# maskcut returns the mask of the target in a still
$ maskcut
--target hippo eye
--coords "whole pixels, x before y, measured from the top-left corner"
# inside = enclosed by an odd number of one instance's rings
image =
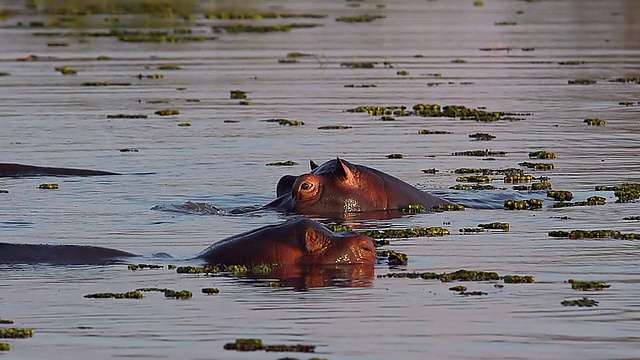
[[[307,182],[303,182],[305,183],[302,183],[300,187],[301,189],[302,190],[306,190],[304,191],[312,189],[313,185]]]

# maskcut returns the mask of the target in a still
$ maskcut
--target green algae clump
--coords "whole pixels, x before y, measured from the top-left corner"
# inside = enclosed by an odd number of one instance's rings
[[[22,338],[32,338],[35,332],[33,329],[19,328],[9,328],[7,329],[0,329],[0,338],[7,338],[11,339]]]
[[[300,163],[293,161],[289,160],[287,161],[281,162],[277,162],[267,163],[266,166],[294,166],[299,164]]]
[[[510,231],[510,224],[508,223],[497,222],[494,222],[490,223],[484,223],[478,224],[478,227],[481,228],[489,230],[502,230],[506,232]]]
[[[55,183],[43,183],[38,186],[39,189],[59,189],[59,184]]]
[[[555,159],[557,158],[556,154],[552,152],[548,152],[544,150],[539,150],[541,151],[537,151],[529,152],[529,155],[528,153],[529,158],[544,159]]]
[[[204,294],[209,295],[217,294],[219,293],[219,289],[217,288],[204,288],[200,291]]]
[[[351,126],[339,125],[329,125],[325,126],[321,126],[317,128],[319,129],[324,130],[338,130],[349,129],[353,128]]]
[[[469,138],[472,138],[479,141],[489,141],[496,138],[497,137],[488,133],[475,133],[473,134],[468,135]]]
[[[502,280],[506,283],[514,284],[519,283],[534,283],[535,281],[535,277],[530,275],[523,276],[517,275],[505,275]]]
[[[574,195],[571,191],[562,191],[550,190],[552,191],[547,191],[547,197],[553,198],[554,200],[559,201],[568,201],[572,200]]]
[[[456,178],[457,183],[458,182],[464,182],[481,183],[485,183],[492,182],[493,178],[489,176],[485,175],[480,175],[482,176],[460,176]]]
[[[537,171],[544,171],[553,170],[555,167],[553,163],[539,163],[523,162],[518,164],[520,166],[526,167]]]
[[[177,291],[169,289],[166,289],[164,293],[165,297],[167,298],[171,298],[183,300],[191,299],[193,297],[193,293],[192,292],[187,290]]]
[[[450,231],[441,227],[412,227],[414,228],[399,229],[377,230],[369,230],[362,232],[367,236],[373,239],[390,238],[401,238],[422,237],[424,236],[429,237],[450,235]]]
[[[604,126],[608,124],[609,123],[605,120],[597,118],[588,118],[590,119],[585,119],[583,122],[588,125],[591,126]]]
[[[504,208],[511,210],[529,210],[538,209],[542,208],[544,200],[540,199],[533,198],[531,199],[518,201],[518,200],[509,199],[504,202]]]
[[[465,209],[466,208],[462,205],[456,204],[441,204],[439,205],[433,206],[430,210],[434,212],[455,211],[464,211]]]
[[[625,203],[640,199],[640,183],[625,183],[620,185],[610,186],[596,186],[595,189],[597,191],[614,191],[614,194],[617,198],[616,203]]]
[[[565,300],[561,302],[561,305],[566,306],[590,307],[598,306],[598,301],[584,297],[582,299],[572,300]]]
[[[156,115],[163,116],[169,116],[181,114],[179,113],[181,112],[177,109],[166,109],[162,110],[159,110],[155,112]]]
[[[122,293],[95,293],[84,295],[84,298],[99,299],[113,298],[116,299],[143,299],[145,294],[142,294],[140,290],[131,291]]]
[[[8,343],[0,343],[0,351],[9,351],[10,349],[10,344]]]
[[[568,281],[571,285],[572,289],[576,290],[587,291],[593,291],[591,290],[599,291],[612,286],[601,281],[580,281],[573,279],[569,279]]]

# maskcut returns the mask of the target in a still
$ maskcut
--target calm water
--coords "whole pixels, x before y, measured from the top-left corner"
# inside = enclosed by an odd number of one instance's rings
[[[495,208],[417,215],[390,220],[351,223],[364,228],[446,226],[453,234],[439,238],[395,239],[388,248],[409,254],[409,265],[397,268],[376,265],[376,276],[393,271],[448,272],[464,268],[536,276],[536,284],[506,285],[502,290],[483,282],[462,283],[472,290],[484,290],[488,295],[465,297],[448,290],[451,284],[417,279],[372,279],[358,287],[272,288],[248,279],[180,275],[168,270],[129,271],[124,265],[101,267],[0,266],[0,316],[37,332],[32,339],[8,341],[13,349],[0,355],[4,359],[87,358],[277,359],[288,355],[307,360],[308,354],[242,353],[223,350],[223,345],[240,337],[258,337],[270,344],[317,344],[317,355],[331,359],[446,358],[493,359],[630,359],[640,357],[640,251],[637,240],[570,240],[547,237],[550,230],[601,229],[640,232],[640,223],[622,218],[640,215],[638,203],[616,204],[612,192],[593,192],[594,186],[640,181],[640,85],[610,82],[605,79],[640,76],[640,9],[634,1],[488,1],[476,8],[471,1],[392,1],[380,9],[377,2],[325,2],[250,1],[251,12],[327,13],[328,18],[245,21],[253,24],[312,23],[324,26],[269,34],[213,34],[210,26],[234,22],[205,19],[200,12],[192,22],[173,21],[199,35],[220,37],[214,41],[183,43],[124,43],[112,37],[36,36],[38,32],[76,32],[106,30],[111,26],[96,15],[98,29],[16,27],[16,22],[50,21],[8,1],[22,13],[0,23],[0,71],[11,75],[0,77],[0,161],[99,169],[126,173],[115,177],[0,179],[0,219],[0,240],[19,243],[94,244],[145,254],[165,252],[184,259],[222,238],[287,218],[270,211],[237,216],[201,215],[149,210],[156,205],[204,202],[224,209],[263,204],[273,199],[279,176],[307,172],[309,158],[320,163],[337,156],[383,170],[419,187],[457,201],[478,203]],[[605,206],[552,209],[550,199],[542,211],[507,211],[499,206],[505,198],[545,197],[545,193],[516,192],[497,175],[494,183],[500,190],[484,192],[452,191],[458,167],[516,167],[532,151],[545,149],[559,155],[553,171],[528,173],[549,177],[555,190],[573,190],[578,201],[595,194],[608,198]],[[410,107],[417,103],[453,104],[529,114],[523,121],[484,123],[446,118],[399,117],[390,122],[344,111],[360,105],[404,105]],[[120,292],[152,286],[192,290],[193,300],[173,302],[154,292],[142,300],[87,300],[82,295],[95,292]],[[493,221],[510,222],[512,231],[460,236],[457,229]],[[612,287],[600,292],[577,292],[564,282],[570,278],[606,281]],[[481,149],[507,152],[489,162],[482,158],[452,156],[452,152]],[[369,23],[350,24],[334,21],[339,15],[382,14],[386,17]],[[561,301],[587,296],[600,302],[593,308],[563,307]],[[237,88],[248,92],[253,105],[241,105],[228,94]],[[377,61],[375,69],[350,69],[339,64],[352,61]],[[306,125],[293,127],[260,121],[273,118],[301,119]],[[292,64],[278,63],[291,51],[315,54]],[[87,81],[130,82],[131,86],[81,87]],[[485,131],[498,137],[490,142],[472,141],[467,135]],[[148,114],[148,119],[107,119],[107,114]],[[582,123],[587,117],[609,120],[606,127],[591,127]],[[288,159],[301,163],[293,167],[271,167],[264,164]],[[153,112],[170,107],[181,110],[178,116],[160,117]],[[42,182],[59,182],[59,191],[37,190]],[[219,287],[219,296],[201,296],[200,287]],[[78,70],[78,75],[63,75],[53,69],[61,65]],[[598,80],[594,85],[567,85],[573,78]],[[319,125],[351,125],[347,130],[319,130]],[[447,135],[417,135],[423,129],[451,131]],[[180,65],[183,70],[156,70],[158,64]],[[17,62],[16,58],[35,53],[39,61]],[[138,79],[136,75],[163,74],[163,79]],[[387,160],[390,153],[403,153],[405,159]],[[348,88],[348,84],[377,84],[369,88]],[[49,42],[69,42],[68,47],[49,47]],[[421,172],[428,167],[440,170],[434,176]],[[563,61],[584,61],[578,65],[559,65]],[[96,61],[101,54],[112,59]],[[132,147],[139,152],[119,152]]]

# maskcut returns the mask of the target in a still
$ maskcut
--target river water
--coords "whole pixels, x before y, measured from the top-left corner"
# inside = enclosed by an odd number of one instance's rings
[[[465,269],[535,276],[536,283],[494,287],[494,282],[445,283],[420,279],[368,278],[321,287],[267,287],[266,282],[240,278],[176,274],[172,269],[129,271],[125,265],[64,267],[41,265],[0,266],[0,317],[35,330],[34,338],[10,340],[11,350],[0,354],[3,359],[87,358],[277,359],[288,355],[307,360],[312,354],[227,351],[222,346],[239,338],[261,338],[266,344],[315,344],[317,356],[330,359],[447,358],[486,359],[630,359],[640,357],[640,250],[637,240],[549,238],[549,230],[596,229],[640,232],[640,222],[623,219],[640,215],[638,203],[615,203],[613,192],[596,192],[593,187],[640,181],[640,88],[637,83],[610,82],[611,78],[640,77],[640,7],[632,0],[542,1],[488,0],[478,7],[471,1],[438,1],[348,2],[251,1],[240,8],[232,3],[206,3],[238,12],[326,13],[327,17],[238,21],[205,19],[202,11],[188,21],[123,15],[123,24],[103,21],[112,15],[94,15],[90,27],[52,25],[53,15],[41,15],[17,2],[2,3],[19,14],[0,23],[0,71],[10,75],[0,77],[0,151],[3,162],[100,169],[126,175],[88,178],[30,178],[0,180],[0,234],[1,241],[17,243],[88,244],[112,247],[146,255],[162,252],[186,259],[218,240],[257,227],[284,221],[288,216],[268,211],[239,215],[208,215],[152,210],[156,206],[201,202],[225,209],[265,204],[275,197],[275,186],[281,175],[307,173],[309,158],[319,164],[336,156],[390,173],[427,191],[476,207],[465,211],[412,215],[386,220],[347,221],[352,225],[367,229],[442,226],[452,231],[447,237],[393,239],[387,248],[409,254],[407,266],[375,265],[375,276],[404,271],[450,272]],[[573,191],[578,201],[597,194],[607,199],[606,205],[553,208],[551,198],[540,211],[513,211],[502,208],[504,199],[546,198],[544,192],[517,191],[494,175],[492,191],[456,191],[454,170],[462,167],[507,168],[524,161],[553,162],[555,170],[526,172],[549,177],[554,189]],[[519,121],[480,122],[443,117],[397,116],[395,122],[345,110],[362,105],[411,107],[416,103],[451,104],[524,114]],[[80,36],[85,32],[137,26],[148,31],[156,22],[218,39],[198,42],[122,42],[113,37]],[[165,300],[161,294],[149,293],[144,300],[90,300],[82,297],[87,293],[131,291],[142,286],[193,290],[192,300]],[[275,33],[215,33],[211,26],[239,23],[261,24],[313,23],[322,26]],[[458,229],[495,221],[508,222],[512,231],[464,235]],[[575,291],[567,279],[606,281],[611,287],[601,291]],[[507,152],[503,157],[452,156],[454,152],[483,149]],[[364,14],[385,16],[366,23],[337,22],[338,16]],[[599,301],[598,307],[564,307],[560,302],[587,297]],[[447,289],[459,284],[488,295],[465,297]],[[529,160],[528,151],[553,151],[557,160]],[[295,63],[278,62],[291,52],[314,54]],[[230,98],[230,90],[246,90],[251,106]],[[300,127],[262,121],[277,118],[305,121]],[[467,136],[480,131],[497,136],[492,141],[476,141]],[[348,62],[376,62],[373,69],[340,66]],[[597,127],[582,123],[587,118],[604,118],[609,124]],[[85,82],[131,83],[127,86],[81,86]],[[273,161],[298,161],[294,167],[265,166]],[[157,116],[155,110],[179,109],[179,116]],[[149,115],[140,119],[111,119],[113,114]],[[42,182],[58,182],[59,190],[38,190]],[[63,75],[54,69],[63,65],[78,71],[76,75]],[[201,295],[202,287],[219,287],[218,296]],[[442,130],[451,134],[418,135],[420,129]],[[569,85],[575,79],[596,80],[594,85]],[[161,64],[179,65],[181,70],[159,70]],[[341,130],[317,129],[329,125],[351,126]],[[16,61],[33,53],[37,61]],[[144,79],[144,75],[163,74],[161,79]],[[44,27],[29,27],[32,21],[43,21]],[[385,158],[392,153],[404,154],[402,159]],[[420,170],[433,168],[440,172],[427,175]],[[367,84],[377,87],[344,87]]]

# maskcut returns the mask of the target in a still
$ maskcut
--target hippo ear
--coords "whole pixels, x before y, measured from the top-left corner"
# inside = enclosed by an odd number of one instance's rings
[[[325,243],[323,234],[319,232],[312,228],[310,228],[305,231],[305,246],[309,254],[315,255],[323,251],[326,245]]]
[[[349,181],[355,178],[355,175],[354,175],[352,170],[347,162],[342,160],[338,158],[336,158],[335,174],[339,177],[339,178],[344,179]]]
[[[312,171],[319,167],[319,165],[317,165],[314,161],[310,159],[309,162],[310,160],[310,170]]]

